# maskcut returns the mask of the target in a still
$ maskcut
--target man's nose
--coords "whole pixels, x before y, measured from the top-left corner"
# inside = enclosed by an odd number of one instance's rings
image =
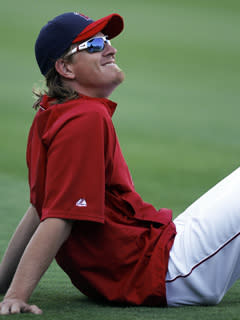
[[[106,43],[104,49],[104,53],[102,54],[107,55],[111,54],[114,55],[117,53],[117,49],[111,45]]]

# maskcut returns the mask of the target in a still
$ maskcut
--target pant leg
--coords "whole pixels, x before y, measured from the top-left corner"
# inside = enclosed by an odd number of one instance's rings
[[[170,252],[168,271],[166,278],[166,284],[168,306],[189,305],[214,304],[219,302],[227,291],[240,276],[240,239],[239,235],[240,231],[240,167],[210,190],[174,220],[177,230],[177,234],[172,248]]]

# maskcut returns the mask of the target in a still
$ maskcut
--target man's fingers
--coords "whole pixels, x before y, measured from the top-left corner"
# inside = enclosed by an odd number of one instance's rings
[[[29,311],[30,312],[34,314],[42,314],[42,310],[35,305],[30,305],[29,308],[30,306]]]
[[[9,310],[10,306],[9,304],[4,304],[2,303],[0,307],[0,313],[1,315],[5,315],[9,314]]]
[[[22,301],[14,299],[14,300],[3,302],[5,303],[0,303],[0,315],[17,314],[21,313],[25,313],[42,314],[42,310],[40,309],[35,305],[29,305]]]
[[[18,303],[13,303],[15,304],[12,304],[10,311],[9,309],[10,312],[8,313],[15,314],[22,312],[21,311],[20,307]]]

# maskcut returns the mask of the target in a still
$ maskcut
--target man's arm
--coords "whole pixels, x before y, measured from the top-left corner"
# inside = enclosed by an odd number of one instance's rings
[[[21,259],[9,289],[6,294],[3,301],[0,304],[0,314],[10,314],[24,312],[31,312],[39,315],[42,311],[38,307],[27,304],[28,299],[37,285],[40,279],[51,263],[62,244],[66,241],[70,234],[72,226],[71,221],[54,218],[49,218],[40,223],[28,245]]]
[[[0,294],[4,294],[8,289],[13,277],[23,253],[27,245],[40,222],[36,209],[31,205],[26,212],[23,218],[19,224],[12,238],[9,243],[8,247],[2,259],[0,266]]]

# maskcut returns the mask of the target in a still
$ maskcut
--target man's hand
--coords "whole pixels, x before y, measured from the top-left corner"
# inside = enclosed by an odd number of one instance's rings
[[[4,299],[0,304],[0,315],[7,315],[12,314],[25,313],[42,314],[42,310],[40,309],[35,305],[30,305],[21,300],[17,299]]]

